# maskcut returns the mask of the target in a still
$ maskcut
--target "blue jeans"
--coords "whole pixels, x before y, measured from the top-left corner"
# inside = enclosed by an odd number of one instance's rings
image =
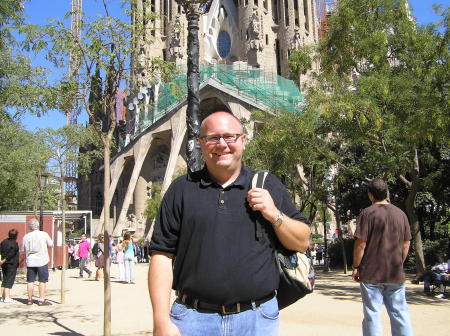
[[[124,257],[124,272],[125,282],[132,283],[136,282],[135,281],[134,264],[134,256],[130,254],[125,254]]]
[[[80,270],[79,275],[80,273],[80,277],[83,277],[83,271],[89,274],[89,277],[92,272],[88,269],[86,265],[88,261],[88,259],[86,258],[81,258],[80,260],[80,264],[79,266]]]
[[[364,316],[362,327],[364,336],[375,336],[382,335],[381,323],[380,318],[382,305],[384,301],[390,320],[392,336],[411,336],[412,332],[408,309],[405,296],[405,285],[402,283],[387,283],[373,284],[361,282],[360,285],[362,296]]]
[[[444,275],[433,271],[427,271],[420,277],[423,278],[424,284],[424,292],[430,292],[430,286],[431,282],[436,281],[441,281],[444,277]],[[441,283],[440,285],[440,292],[443,293],[444,293],[444,287]]]
[[[170,314],[172,322],[177,326],[182,336],[275,336],[278,334],[279,318],[278,304],[275,296],[274,298],[262,304],[258,307],[240,313],[227,315],[222,315],[217,313],[201,312],[187,306],[178,300],[174,301]]]

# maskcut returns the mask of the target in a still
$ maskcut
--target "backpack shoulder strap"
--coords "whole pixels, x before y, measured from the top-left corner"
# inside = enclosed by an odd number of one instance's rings
[[[269,171],[265,170],[257,170],[254,175],[252,179],[252,183],[251,187],[254,188],[264,188],[265,180],[267,176],[269,173]]]
[[[265,182],[266,179],[269,173],[269,171],[265,170],[257,170],[254,175],[252,179],[251,188],[264,188]],[[269,239],[271,246],[275,246],[271,238],[270,239],[270,234],[268,234],[259,219],[259,215],[256,219],[255,228],[255,237],[258,241],[266,237]]]

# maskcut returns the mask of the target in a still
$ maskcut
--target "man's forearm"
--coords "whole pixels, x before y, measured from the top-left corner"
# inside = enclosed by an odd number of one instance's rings
[[[172,258],[170,255],[156,253],[152,255],[149,268],[148,281],[149,292],[152,305],[154,321],[154,325],[161,325],[169,322],[170,300],[173,279]]]
[[[408,254],[409,249],[410,245],[410,241],[404,241],[403,245],[402,254],[402,258],[403,262],[405,261]]]
[[[279,227],[275,228],[275,232],[278,238],[284,247],[290,250],[294,251],[305,252],[309,246],[310,238],[311,231],[308,225],[300,221],[290,218],[285,215],[282,223]]]
[[[353,266],[355,267],[359,267],[360,264],[363,256],[364,254],[366,243],[365,241],[358,239],[355,242],[353,253]]]

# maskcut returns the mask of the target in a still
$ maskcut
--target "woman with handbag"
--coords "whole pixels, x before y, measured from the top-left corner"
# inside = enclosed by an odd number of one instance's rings
[[[8,238],[2,241],[0,245],[0,250],[1,258],[0,262],[3,275],[2,288],[2,296],[0,300],[5,303],[14,303],[15,301],[10,298],[10,290],[14,283],[18,266],[19,266],[19,247],[17,241],[18,232],[15,228],[8,231]]]

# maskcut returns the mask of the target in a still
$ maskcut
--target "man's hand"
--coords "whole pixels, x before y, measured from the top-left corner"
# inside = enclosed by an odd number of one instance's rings
[[[155,336],[181,336],[181,335],[177,327],[171,322],[168,323],[163,326],[157,326],[156,324],[154,325],[153,334]]]
[[[277,217],[280,212],[275,205],[271,196],[268,190],[260,188],[254,188],[249,190],[247,197],[249,204],[253,211],[260,211],[264,218],[271,223],[275,222]]]
[[[310,229],[306,224],[298,220],[293,219],[284,214],[284,218],[281,225],[274,229],[277,236],[283,246],[287,249],[300,252],[305,252],[309,245]],[[254,188],[248,191],[247,199],[252,210],[261,212],[262,216],[269,222],[273,224],[275,223],[280,212],[275,205],[273,200],[268,190],[259,188]]]
[[[353,269],[352,275],[352,279],[357,282],[359,282],[360,281],[359,276],[359,270],[357,269]]]

